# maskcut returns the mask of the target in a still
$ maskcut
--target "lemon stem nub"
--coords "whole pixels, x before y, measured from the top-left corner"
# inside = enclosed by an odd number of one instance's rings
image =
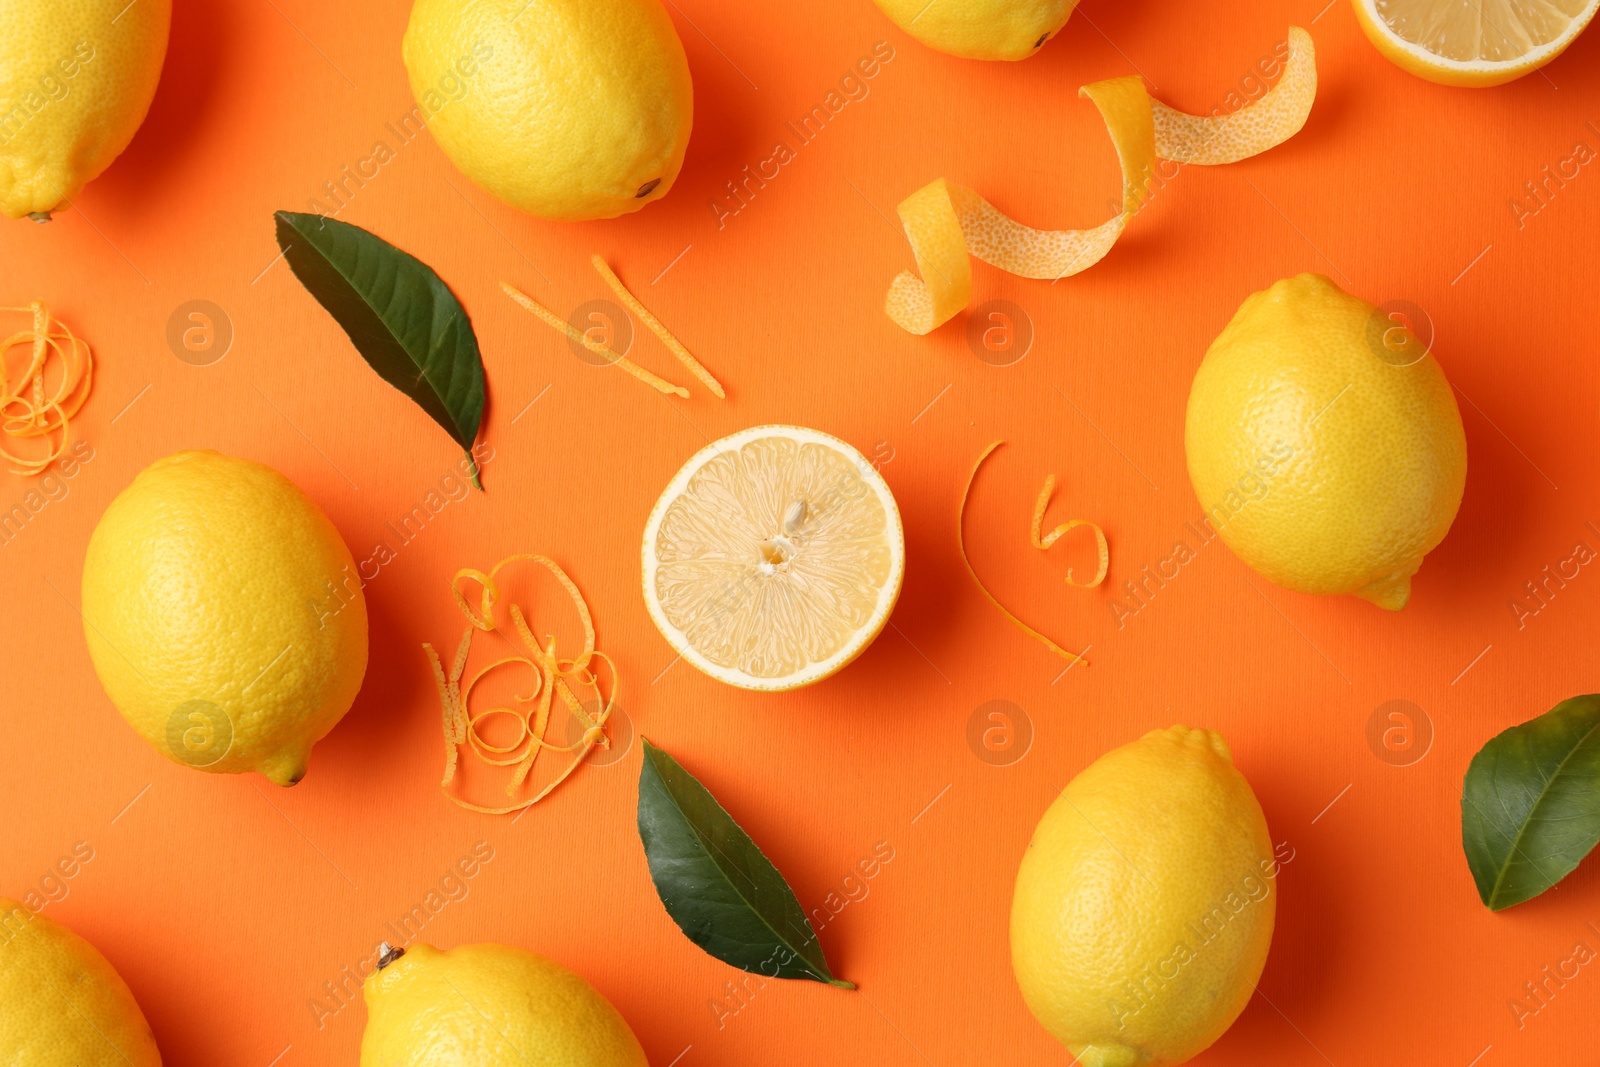
[[[52,216],[50,212],[32,212],[27,216],[34,222],[40,224],[46,224],[52,221]]]
[[[380,943],[377,964],[378,969],[382,970],[403,956],[406,950],[402,947],[394,947],[386,942]]]

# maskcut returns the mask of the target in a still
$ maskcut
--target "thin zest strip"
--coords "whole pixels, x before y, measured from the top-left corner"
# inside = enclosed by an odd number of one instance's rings
[[[44,303],[35,300],[29,307],[0,308],[0,312],[12,312],[30,315],[33,328],[15,333],[0,344],[0,433],[17,438],[43,437],[50,441],[50,451],[43,457],[19,456],[0,446],[0,455],[10,466],[11,473],[27,476],[39,476],[66,451],[71,441],[70,423],[92,390],[93,362],[91,349],[63,323],[53,318]],[[13,386],[8,356],[13,347],[28,346],[29,358]],[[53,358],[62,364],[53,389],[46,390]]]
[[[616,705],[620,685],[614,661],[595,649],[595,634],[591,612],[578,587],[558,564],[541,554],[517,554],[502,560],[487,572],[463,567],[451,581],[452,596],[470,625],[464,634],[448,677],[433,646],[424,643],[441,699],[447,755],[441,786],[449,799],[465,809],[487,814],[508,814],[535,805],[568,778],[596,745],[610,747],[604,727]],[[475,634],[499,630],[493,611],[501,595],[496,577],[508,565],[527,560],[548,569],[569,596],[584,628],[582,653],[571,659],[558,658],[553,635],[540,647],[519,605],[509,604],[507,612],[527,655],[514,655],[489,663],[461,685]],[[516,767],[506,795],[514,797],[526,781],[541,750],[550,749],[569,753],[574,758],[541,791],[527,800],[497,808],[475,804],[449,791],[458,769],[458,753],[465,743],[488,765]],[[503,706],[470,711],[471,693],[480,680],[493,670],[518,664],[535,672],[536,686],[530,694],[514,696],[518,703],[535,705],[527,712]],[[582,738],[571,745],[556,745],[546,740],[553,697],[559,694],[566,709],[588,722]],[[508,745],[493,745],[480,734],[479,724],[498,716],[510,716],[520,724],[516,739]],[[569,682],[593,691],[598,713],[587,713]],[[476,610],[463,590],[463,582],[475,582],[480,588]],[[591,666],[597,661],[604,662],[610,675],[609,692]]]
[[[446,767],[441,782],[441,786],[447,787],[453,779],[457,768],[457,744],[454,734],[454,703],[446,682],[445,675],[439,657],[430,643],[424,643],[423,647],[432,667],[443,711],[443,724],[447,755]]]
[[[554,746],[537,739],[542,746],[575,753],[574,757],[563,770],[536,795],[521,803],[495,808],[478,805],[453,795],[447,794],[453,802],[466,809],[485,814],[501,815],[519,811],[538,803],[564,782],[577,768],[596,744],[609,745],[602,729],[615,707],[616,689],[606,699],[605,708],[589,719],[590,725],[575,747]],[[607,655],[597,651],[594,658],[605,662],[611,670],[615,680],[615,665]],[[594,684],[597,694],[600,688]]]
[[[528,725],[524,713],[502,706],[479,711],[467,719],[467,740],[479,753],[487,763],[502,766],[514,765],[520,761],[520,756],[504,760],[493,758],[519,749],[529,736]],[[517,740],[506,746],[496,746],[485,740],[479,732],[478,723],[499,715],[510,715],[517,721],[520,727]],[[507,665],[520,664],[537,669],[537,665],[526,657],[513,655],[491,663],[479,671],[462,690],[459,699],[460,706],[465,707],[470,698],[471,691],[481,679],[494,670]],[[515,696],[517,702],[528,703],[534,699],[534,694],[527,696]]]
[[[1133,216],[1145,205],[1157,158],[1185,164],[1214,165],[1238,161],[1274,148],[1299,132],[1310,113],[1317,87],[1314,44],[1305,29],[1290,27],[1285,70],[1277,85],[1260,99],[1229,115],[1190,116],[1152,100],[1139,76],[1106,80],[1081,87],[1080,94],[1096,104],[1116,149],[1124,178],[1120,214],[1090,230],[1040,231],[1014,221],[970,189],[939,179],[907,197],[898,208],[919,272],[903,272],[890,284],[884,311],[902,330],[924,336],[969,305],[972,289],[970,255],[1014,275],[1051,281],[1074,275],[1094,265],[1111,250]]]
[[[1041,533],[1045,513],[1051,500],[1056,483],[1056,476],[1052,474],[1047,477],[1037,498],[1032,518],[1030,533],[1032,545],[1041,550],[1048,550],[1061,536],[1080,526],[1088,526],[1094,533],[1097,545],[1098,563],[1095,577],[1086,583],[1077,582],[1070,567],[1064,580],[1071,587],[1089,589],[1101,585],[1108,574],[1109,564],[1109,551],[1106,537],[1100,526],[1087,520],[1076,519],[1060,524],[1047,533]]]
[[[595,354],[602,356],[608,361],[661,393],[686,398],[690,395],[687,390],[663,379],[602,344],[591,339],[522,292],[502,280],[501,287],[512,300],[556,330]]]
[[[718,381],[687,349],[626,287],[601,256],[597,254],[592,257],[592,264],[615,294],[640,321],[644,323],[689,371],[719,399],[726,399],[725,390]]]
[[[547,557],[537,554],[516,554],[501,561],[487,573],[471,568],[460,569],[452,582],[452,592],[459,607],[472,625],[481,631],[488,632],[497,629],[491,616],[500,594],[494,579],[505,566],[520,562],[533,562],[547,568],[574,603],[584,630],[584,653],[575,660],[565,661],[566,666],[557,665],[563,674],[583,669],[594,652],[595,634],[591,613],[577,586],[559,565]],[[480,584],[480,612],[474,613],[459,586],[464,577]],[[532,647],[536,656],[541,654],[526,625],[519,606],[512,604],[510,613],[525,643]]]
[[[551,637],[540,659],[541,685],[530,734],[542,743],[548,728],[552,692],[555,678],[554,662],[555,641]],[[507,786],[507,795],[513,795],[521,788],[537,759],[540,749],[540,745],[530,745],[523,756],[517,763],[512,782]]]
[[[976,586],[989,602],[1002,613],[1005,618],[1031,637],[1042,643],[1053,653],[1075,664],[1081,662],[1087,667],[1090,663],[1082,656],[1065,649],[1021,620],[1009,610],[986,588],[976,572],[967,554],[964,544],[964,514],[972,486],[983,463],[1004,441],[997,440],[985,448],[974,463],[963,491],[958,511],[957,532],[958,551],[962,561]]]

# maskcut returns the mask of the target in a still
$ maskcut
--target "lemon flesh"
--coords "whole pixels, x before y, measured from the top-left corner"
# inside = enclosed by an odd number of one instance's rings
[[[1276,584],[1304,593],[1356,595],[1389,610],[1404,607],[1421,560],[1447,535],[1463,496],[1467,458],[1463,427],[1451,387],[1438,363],[1409,329],[1320,275],[1302,274],[1249,297],[1209,349],[1196,374],[1188,401],[1185,437],[1188,470],[1207,522],[1242,561]]]
[[[207,451],[178,452],[149,466],[108,507],[90,539],[83,570],[82,605],[85,633],[94,667],[110,699],[131,726],[170,760],[215,774],[257,770],[278,785],[292,785],[304,775],[311,747],[349,710],[363,679],[368,655],[367,611],[354,561],[337,531],[317,506],[286,478],[264,465]]]
[[[573,972],[535,953],[496,944],[468,944],[444,952],[422,942],[406,947],[403,956],[367,977],[363,990],[368,1016],[360,1050],[360,1067],[606,1067],[647,1067],[646,1055],[625,1020],[599,992]]]
[[[1268,956],[1275,918],[1277,869],[1262,809],[1219,734],[1176,725],[1109,752],[1075,777],[1042,817],[1018,870],[1010,926],[1013,967],[1024,998],[1035,1017],[1087,1067],[1135,1067],[1183,1063],[1217,1041],[1248,1003]]]
[[[870,644],[887,621],[899,593],[904,569],[904,542],[899,512],[885,481],[859,451],[831,435],[796,427],[762,425],[722,439],[698,453],[675,476],[652,511],[643,539],[643,591],[650,614],[673,648],[701,671],[730,684],[754,690],[787,690],[819,681],[843,667]]]
[[[33,914],[17,902],[0,898],[0,1006],[0,1063],[44,1067],[159,1067],[162,1060],[147,1022],[126,983],[94,947],[60,924]]]
[[[1359,24],[1383,55],[1402,68],[1425,79],[1452,86],[1485,87],[1505,83],[1535,71],[1558,56],[1580,35],[1600,8],[1600,0],[1374,0],[1353,0]]]
[[[546,220],[612,219],[667,195],[681,168],[692,128],[693,92],[685,51],[660,0],[416,0],[404,39],[403,52],[412,87],[426,124],[445,153],[469,178],[506,203]]]
[[[1068,21],[1078,0],[875,0],[880,8],[903,30],[930,48],[963,58],[1016,61],[1031,56]]]
[[[144,120],[157,89],[167,47],[171,14],[171,0],[17,0],[6,5],[5,32],[0,38],[0,210],[13,219],[33,214],[41,219],[70,205],[88,182],[101,174],[128,145]]]

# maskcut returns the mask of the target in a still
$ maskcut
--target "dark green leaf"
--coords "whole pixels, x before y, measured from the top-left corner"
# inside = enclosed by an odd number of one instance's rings
[[[428,265],[361,228],[319,215],[280,211],[275,214],[277,240],[296,277],[344,329],[363,358],[385,380],[413,400],[466,450],[469,457],[480,426],[485,397],[484,377],[478,344],[468,316],[448,287]]]
[[[1499,734],[1484,745],[1471,762],[1464,781],[1462,807],[1463,848],[1483,903],[1496,912],[1527,900],[1547,890],[1573,870],[1600,840],[1600,696],[1590,695],[1565,700],[1544,715]]]
[[[784,878],[713,796],[669,755],[646,740],[639,787],[638,826],[653,881],[666,910],[690,940],[715,957],[741,969],[771,977],[810,979],[852,989],[853,984],[833,978],[812,925]]]

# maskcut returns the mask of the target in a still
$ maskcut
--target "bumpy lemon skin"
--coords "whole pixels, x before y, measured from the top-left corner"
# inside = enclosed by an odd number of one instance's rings
[[[1207,519],[1238,558],[1274,583],[1292,590],[1321,595],[1353,594],[1392,611],[1405,607],[1421,560],[1447,535],[1463,496],[1467,462],[1464,430],[1451,387],[1439,365],[1415,337],[1321,275],[1303,273],[1250,296],[1209,349],[1195,376],[1187,406],[1185,441],[1189,475]]]
[[[215,774],[258,771],[278,785],[293,785],[304,776],[311,748],[348,712],[363,681],[368,655],[368,617],[353,558],[331,521],[292,482],[265,465],[208,451],[180,452],[149,465],[109,506],[90,538],[83,571],[82,610],[90,657],[107,694],[128,723],[170,760]],[[200,757],[174,744],[191,726],[187,708],[202,707],[193,728],[225,725],[226,751]]]
[[[958,57],[982,60],[1015,61],[1029,58],[1065,25],[1079,0],[888,0],[874,0],[897,26],[928,47]]]
[[[508,204],[545,220],[570,221],[613,218],[637,210],[669,193],[681,169],[692,129],[693,89],[685,51],[660,0],[416,0],[404,39],[403,52],[415,98],[429,115],[427,124],[446,155],[472,180]]]
[[[1464,69],[1451,65],[1446,61],[1426,62],[1397,45],[1378,23],[1377,18],[1363,0],[1352,0],[1358,23],[1368,38],[1383,56],[1400,68],[1420,78],[1445,86],[1469,88],[1488,88],[1508,83],[1526,76],[1548,64],[1565,51],[1577,35],[1541,61],[1497,71],[1485,71]]]
[[[30,1067],[160,1067],[161,1058],[148,1023],[124,980],[94,947],[67,928],[14,901],[0,897],[0,1063]]]
[[[361,1042],[360,1067],[521,1067],[527,1063],[547,1067],[649,1067],[643,1050],[628,1024],[610,1002],[582,978],[553,961],[528,951],[497,944],[470,944],[443,951],[421,942],[406,947],[404,956],[366,978],[363,992],[369,1016]]]
[[[33,214],[42,218],[66,207],[122,153],[144,121],[157,88],[168,45],[172,0],[143,0],[131,5],[125,0],[13,0],[7,4],[4,33],[0,38],[0,210],[13,219]]]
[[[1022,994],[1033,1015],[1087,1067],[1136,1067],[1184,1063],[1216,1041],[1244,1009],[1265,966],[1275,921],[1278,870],[1262,810],[1221,737],[1212,731],[1174,725],[1106,754],[1075,777],[1042,817],[1018,871],[1011,917],[1011,959]]]

